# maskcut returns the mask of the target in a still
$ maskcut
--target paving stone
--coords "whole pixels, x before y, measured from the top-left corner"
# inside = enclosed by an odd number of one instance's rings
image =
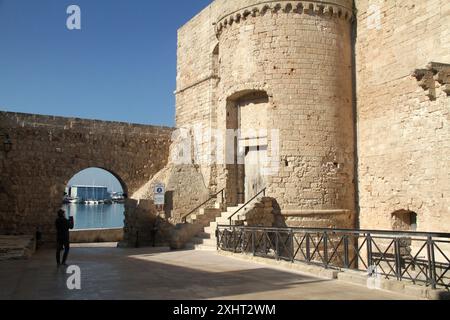
[[[156,249],[147,248],[133,249],[122,249],[107,247],[79,247],[71,249],[68,264],[80,266],[81,272],[81,290],[68,290],[66,284],[68,276],[63,268],[56,269],[53,250],[40,250],[28,261],[0,261],[0,298],[6,299],[140,299],[146,300],[151,299],[217,299],[221,300],[232,299],[244,300],[261,299],[286,299],[290,300],[331,299],[359,300],[364,299],[408,299],[408,296],[386,292],[373,291],[359,286],[310,275],[294,270],[221,256],[214,252],[190,250],[166,252]]]

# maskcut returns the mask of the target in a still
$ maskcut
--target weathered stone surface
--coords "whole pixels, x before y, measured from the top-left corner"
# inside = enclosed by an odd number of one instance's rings
[[[35,255],[29,263],[12,261],[0,264],[0,300],[29,300],[160,300],[211,299],[220,301],[237,300],[245,301],[283,299],[290,300],[313,300],[336,299],[342,300],[381,299],[389,300],[396,299],[407,299],[407,296],[379,291],[371,291],[366,288],[337,281],[328,281],[322,278],[322,273],[314,274],[304,274],[301,269],[287,268],[282,264],[269,266],[255,261],[244,261],[231,257],[222,256],[212,252],[194,251],[184,251],[166,252],[166,248],[152,248],[123,250],[114,248],[92,248],[83,246],[72,250],[68,261],[76,261],[82,272],[82,286],[82,290],[67,290],[66,282],[68,277],[63,271],[55,277],[54,250],[44,250]]]
[[[449,118],[450,102],[446,88],[447,80],[444,65],[429,62],[450,63],[450,8],[447,0],[413,2],[405,0],[397,1],[395,6],[380,1],[375,8],[380,8],[379,28],[369,28],[371,20],[377,13],[369,0],[356,0],[358,28],[355,50],[356,58],[356,80],[357,98],[359,202],[360,210],[360,227],[364,229],[397,229],[398,221],[393,213],[401,211],[414,211],[417,215],[417,230],[449,232],[450,228],[449,209],[450,205],[449,160],[450,141]],[[420,68],[425,74],[421,84],[410,72]]]
[[[221,140],[210,134],[231,129],[277,129],[280,135],[279,154],[269,165],[276,164],[280,168],[261,183],[274,201],[255,205],[248,213],[250,224],[308,227],[380,229],[409,229],[414,224],[409,216],[413,210],[417,215],[417,231],[449,231],[450,186],[448,182],[450,146],[449,114],[450,12],[448,1],[440,0],[413,3],[408,0],[398,0],[394,6],[384,2],[375,4],[367,0],[300,1],[234,0],[215,0],[178,31],[178,54],[176,104],[176,124],[187,131],[173,138],[172,151],[176,155],[178,142],[194,142],[196,148],[189,151],[187,163],[180,165],[168,158],[170,129],[48,117],[2,114],[1,125],[11,132],[13,148],[7,155],[0,153],[2,163],[0,231],[30,232],[39,224],[44,224],[48,233],[62,188],[69,178],[79,170],[92,166],[105,168],[119,177],[134,199],[151,201],[129,202],[125,232],[129,246],[139,240],[150,241],[150,230],[157,220],[162,225],[159,242],[170,239],[178,246],[197,231],[196,227],[184,226],[178,235],[172,230],[180,218],[218,191],[225,189],[225,204],[235,208],[249,199],[242,181],[246,166],[236,163],[230,165],[214,162],[222,157]],[[165,213],[157,212],[151,202],[153,186],[158,182],[164,182],[167,189]],[[202,227],[210,220],[209,232],[230,217],[226,210],[218,217],[203,217],[198,225]],[[273,138],[259,134],[255,137],[244,136],[247,149],[253,143],[269,145]],[[411,249],[407,243],[401,249],[407,254]],[[267,152],[270,156],[274,150],[268,146]]]
[[[19,236],[10,236],[0,235],[0,261],[9,260],[19,260],[26,259],[30,258],[36,249],[36,241],[34,236],[27,235]]]
[[[70,233],[70,239],[71,243],[116,243],[122,241],[124,236],[124,232],[123,228],[118,228],[114,229],[99,229],[77,230],[72,230]]]
[[[391,214],[401,209],[418,213],[417,231],[449,231],[448,219],[449,197],[448,171],[449,151],[448,108],[450,48],[449,43],[449,7],[447,1],[413,3],[403,0],[392,6],[385,2],[373,3],[367,0],[355,1],[358,25],[353,36],[355,42],[354,59],[352,63],[351,16],[345,14],[352,9],[351,1],[328,2],[321,9],[322,1],[264,1],[216,0],[179,30],[177,93],[177,126],[225,130],[231,117],[229,104],[247,92],[266,92],[268,97],[267,103],[260,104],[259,113],[252,109],[250,118],[242,109],[242,127],[264,125],[268,128],[281,129],[280,172],[267,180],[267,193],[278,201],[286,224],[292,226],[380,229],[396,229],[397,219]],[[236,191],[241,192],[229,166],[209,166],[200,164],[200,171],[209,189],[227,188],[228,200]],[[216,141],[200,140],[199,159],[216,155],[210,148]],[[359,192],[358,204],[359,216],[354,212],[354,182]],[[291,215],[292,210],[311,213]],[[411,76],[411,70],[417,70],[418,79]],[[357,115],[353,119],[352,100]],[[355,162],[355,140],[358,163]]]
[[[195,224],[178,224],[175,229],[173,229],[171,238],[170,247],[173,249],[183,249],[188,241],[192,239],[195,236],[202,231],[203,227],[201,225]]]
[[[123,240],[119,242],[119,247],[133,247],[156,246],[168,246],[175,226],[166,220],[154,204],[152,200],[142,200],[128,199],[125,203],[125,223]]]
[[[274,209],[276,202],[274,198],[265,197],[259,200],[261,201],[256,202],[246,210],[243,214],[243,218],[245,226],[254,227],[273,227],[275,222],[275,217],[276,209]]]
[[[172,160],[177,152],[177,147],[181,142],[177,136],[173,136],[170,148],[170,154],[167,165],[150,180],[131,196],[135,199],[148,199],[153,200],[154,195],[153,191],[156,183],[163,183],[166,188],[166,202],[164,210],[165,214],[165,218],[173,224],[182,223],[181,217],[189,212],[205,201],[209,199],[210,194],[202,175],[198,166],[193,164],[176,164]]]
[[[329,216],[329,224],[348,227],[355,227],[354,168],[354,137],[351,42],[352,1],[300,1],[216,0],[178,31],[178,68],[176,97],[177,107],[177,127],[197,128],[206,132],[211,129],[223,132],[227,129],[264,128],[268,130],[277,129],[280,134],[280,155],[274,160],[281,169],[266,180],[267,194],[275,198],[282,210],[297,209],[324,209],[348,210],[349,220],[342,226],[340,217]],[[205,164],[204,159],[215,159],[218,155],[215,137],[193,136],[199,146],[196,159],[207,188],[212,191],[226,188],[226,202],[231,206],[242,202],[238,195],[244,191],[235,177],[243,168],[218,164]],[[238,105],[245,105],[239,112],[239,120],[234,112]],[[251,101],[252,94],[258,96],[255,101]]]

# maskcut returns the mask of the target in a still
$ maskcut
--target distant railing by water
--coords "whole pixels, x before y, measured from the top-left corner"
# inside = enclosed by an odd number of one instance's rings
[[[450,261],[448,257],[450,252],[450,233],[406,232],[371,230],[326,229],[304,228],[269,228],[220,225],[217,229],[217,249],[239,253],[246,253],[263,257],[294,262],[298,261],[321,266],[325,268],[362,270],[371,273],[375,272],[387,279],[408,280],[415,284],[423,284],[432,288],[443,288],[450,289]]]

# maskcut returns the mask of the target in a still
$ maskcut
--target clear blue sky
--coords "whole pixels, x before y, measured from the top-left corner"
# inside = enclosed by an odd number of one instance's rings
[[[176,30],[212,1],[210,0],[108,0],[0,0],[0,110],[129,122],[173,126],[175,110],[174,92],[176,80]],[[66,27],[67,7],[72,4],[80,5],[82,30],[69,31]]]
[[[123,192],[122,186],[118,180],[110,173],[102,169],[96,168],[89,168],[82,171],[77,174],[69,181],[68,186],[78,185],[99,186],[104,186],[108,187],[108,190],[112,192]]]

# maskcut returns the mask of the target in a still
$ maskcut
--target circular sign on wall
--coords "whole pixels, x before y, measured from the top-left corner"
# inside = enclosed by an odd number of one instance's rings
[[[154,201],[155,205],[164,205],[165,203],[165,185],[161,183],[159,183],[155,185],[154,192]]]

